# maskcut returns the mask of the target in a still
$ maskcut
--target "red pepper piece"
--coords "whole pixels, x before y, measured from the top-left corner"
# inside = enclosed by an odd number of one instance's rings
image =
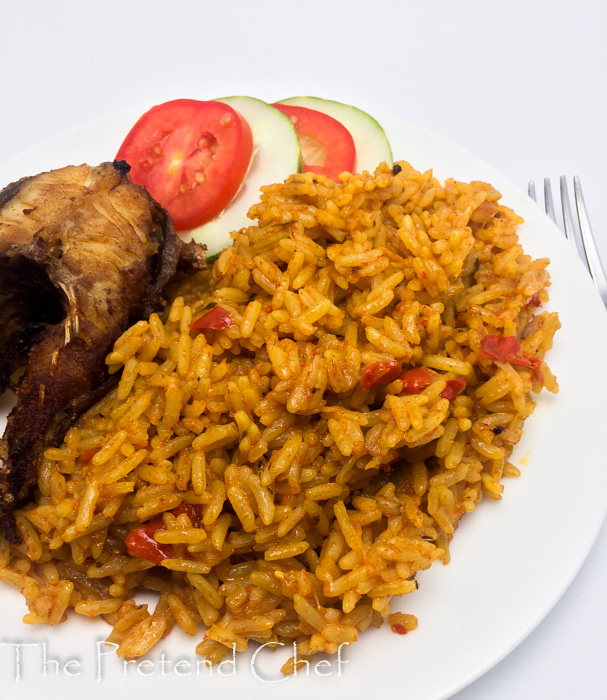
[[[396,361],[378,361],[366,367],[360,382],[363,389],[367,391],[373,387],[388,384],[398,378],[402,371],[402,364]]]
[[[79,454],[79,458],[84,462],[89,462],[92,458],[99,450],[101,448],[95,447],[97,448],[92,448],[84,451]]]
[[[230,313],[220,306],[216,306],[189,325],[191,330],[211,329],[218,330],[227,328],[235,324],[235,322]]]
[[[391,626],[393,632],[403,635],[407,634],[408,632],[407,628],[402,624],[400,623],[396,623]]]
[[[517,338],[513,336],[504,337],[497,335],[486,335],[481,342],[481,351],[478,358],[485,359],[490,359],[505,362],[532,369],[536,381],[542,381],[541,366],[542,362],[540,359],[521,352],[521,345]]]
[[[466,384],[466,380],[463,378],[459,378],[454,380],[447,380],[446,386],[444,390],[440,394],[442,398],[446,398],[450,401],[454,400],[464,388]]]
[[[526,308],[533,306],[533,307],[537,307],[541,306],[542,303],[539,297],[539,292],[535,292],[530,298],[525,307]]]
[[[177,516],[186,513],[191,521],[193,527],[201,527],[202,511],[202,506],[184,503],[182,503],[170,512]]]
[[[157,531],[166,529],[163,518],[159,516],[133,529],[126,539],[125,543],[131,555],[145,558],[156,564],[167,558],[173,558],[174,551],[171,545],[157,543],[153,536]],[[201,506],[182,503],[171,511],[175,516],[186,513],[195,527],[201,527]]]
[[[418,394],[432,382],[435,373],[427,368],[417,367],[419,368],[413,368],[404,372],[401,377],[403,384],[403,391],[407,394]]]
[[[481,351],[478,358],[485,359],[490,359],[505,362],[511,362],[512,358],[520,354],[521,348],[519,340],[514,336],[503,337],[499,335],[486,335],[481,342]]]
[[[155,532],[166,529],[162,517],[158,517],[137,527],[133,530],[125,540],[129,553],[134,556],[142,557],[147,559],[155,564],[160,564],[161,561],[168,558],[173,558],[173,549],[171,545],[164,545],[155,541],[154,536]]]
[[[519,366],[527,367],[531,369],[535,380],[539,382],[543,382],[543,377],[541,371],[542,362],[540,358],[535,357],[522,353],[521,355],[511,359],[510,362]]]

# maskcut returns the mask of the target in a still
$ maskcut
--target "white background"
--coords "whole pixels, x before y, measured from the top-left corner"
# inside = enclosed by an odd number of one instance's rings
[[[271,100],[302,94],[323,96],[413,121],[468,148],[525,190],[529,179],[579,174],[603,258],[607,261],[607,5],[604,0],[458,0],[393,0],[233,0],[160,2],[155,0],[49,1],[0,0],[0,163],[52,135],[88,120],[131,107],[147,107],[170,98],[189,97],[207,99],[234,94],[247,94]],[[604,525],[593,551],[567,593],[528,639],[485,675],[454,696],[458,700],[512,700],[577,698],[604,700],[607,696],[607,529]],[[580,475],[572,484],[572,497],[584,498],[584,451],[580,445],[580,462],[570,467]],[[580,380],[592,387],[592,372],[605,372],[605,367],[585,367],[580,358]]]

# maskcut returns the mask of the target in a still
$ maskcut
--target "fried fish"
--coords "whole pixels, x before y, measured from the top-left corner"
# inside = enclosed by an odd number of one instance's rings
[[[96,166],[70,166],[23,179],[0,191],[0,394],[12,385],[18,401],[8,418],[5,434],[0,441],[0,524],[10,542],[21,540],[12,512],[26,501],[36,480],[37,466],[44,448],[60,443],[69,425],[109,389],[104,360],[119,335],[136,321],[159,309],[163,305],[162,291],[178,268],[190,271],[205,269],[204,248],[195,244],[186,245],[176,236],[169,215],[142,187],[131,182],[126,162],[113,162]],[[22,366],[26,368],[18,382],[14,375]]]

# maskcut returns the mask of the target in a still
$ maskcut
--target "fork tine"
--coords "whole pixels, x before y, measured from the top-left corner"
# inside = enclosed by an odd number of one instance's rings
[[[566,238],[575,246],[575,234],[570,204],[566,178],[561,175],[560,180],[561,206],[562,206],[563,218],[565,233]]]
[[[583,242],[575,228],[573,221],[566,177],[561,175],[560,179],[561,201],[565,231],[565,235],[590,274],[590,269],[588,263],[586,253]]]
[[[583,197],[580,181],[578,176],[574,176],[574,191],[581,235],[584,247],[585,256],[593,279],[605,304],[607,305],[607,279],[601,264],[598,250],[595,243]]]
[[[554,223],[556,223],[556,219],[553,202],[552,192],[550,180],[549,178],[544,178],[544,191],[545,207],[546,213]]]
[[[544,178],[544,201],[546,213],[555,224],[556,220],[553,202],[550,178]],[[536,192],[535,183],[532,179],[528,184],[528,195],[537,205],[538,203]],[[565,237],[569,239],[567,231],[563,231]]]

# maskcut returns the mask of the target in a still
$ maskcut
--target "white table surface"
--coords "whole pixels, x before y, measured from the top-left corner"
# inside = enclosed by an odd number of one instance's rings
[[[464,0],[454,1],[360,0],[213,0],[160,2],[156,0],[66,1],[0,0],[0,163],[70,126],[122,109],[180,97],[210,98],[231,94],[249,94],[269,99],[301,94],[319,95],[408,119],[456,142],[494,166],[524,190],[529,179],[579,174],[603,258],[607,262],[607,3],[603,0]],[[526,640],[489,672],[454,696],[459,700],[534,700],[570,698],[607,699],[607,528],[604,524],[594,548],[576,579],[549,615]]]

